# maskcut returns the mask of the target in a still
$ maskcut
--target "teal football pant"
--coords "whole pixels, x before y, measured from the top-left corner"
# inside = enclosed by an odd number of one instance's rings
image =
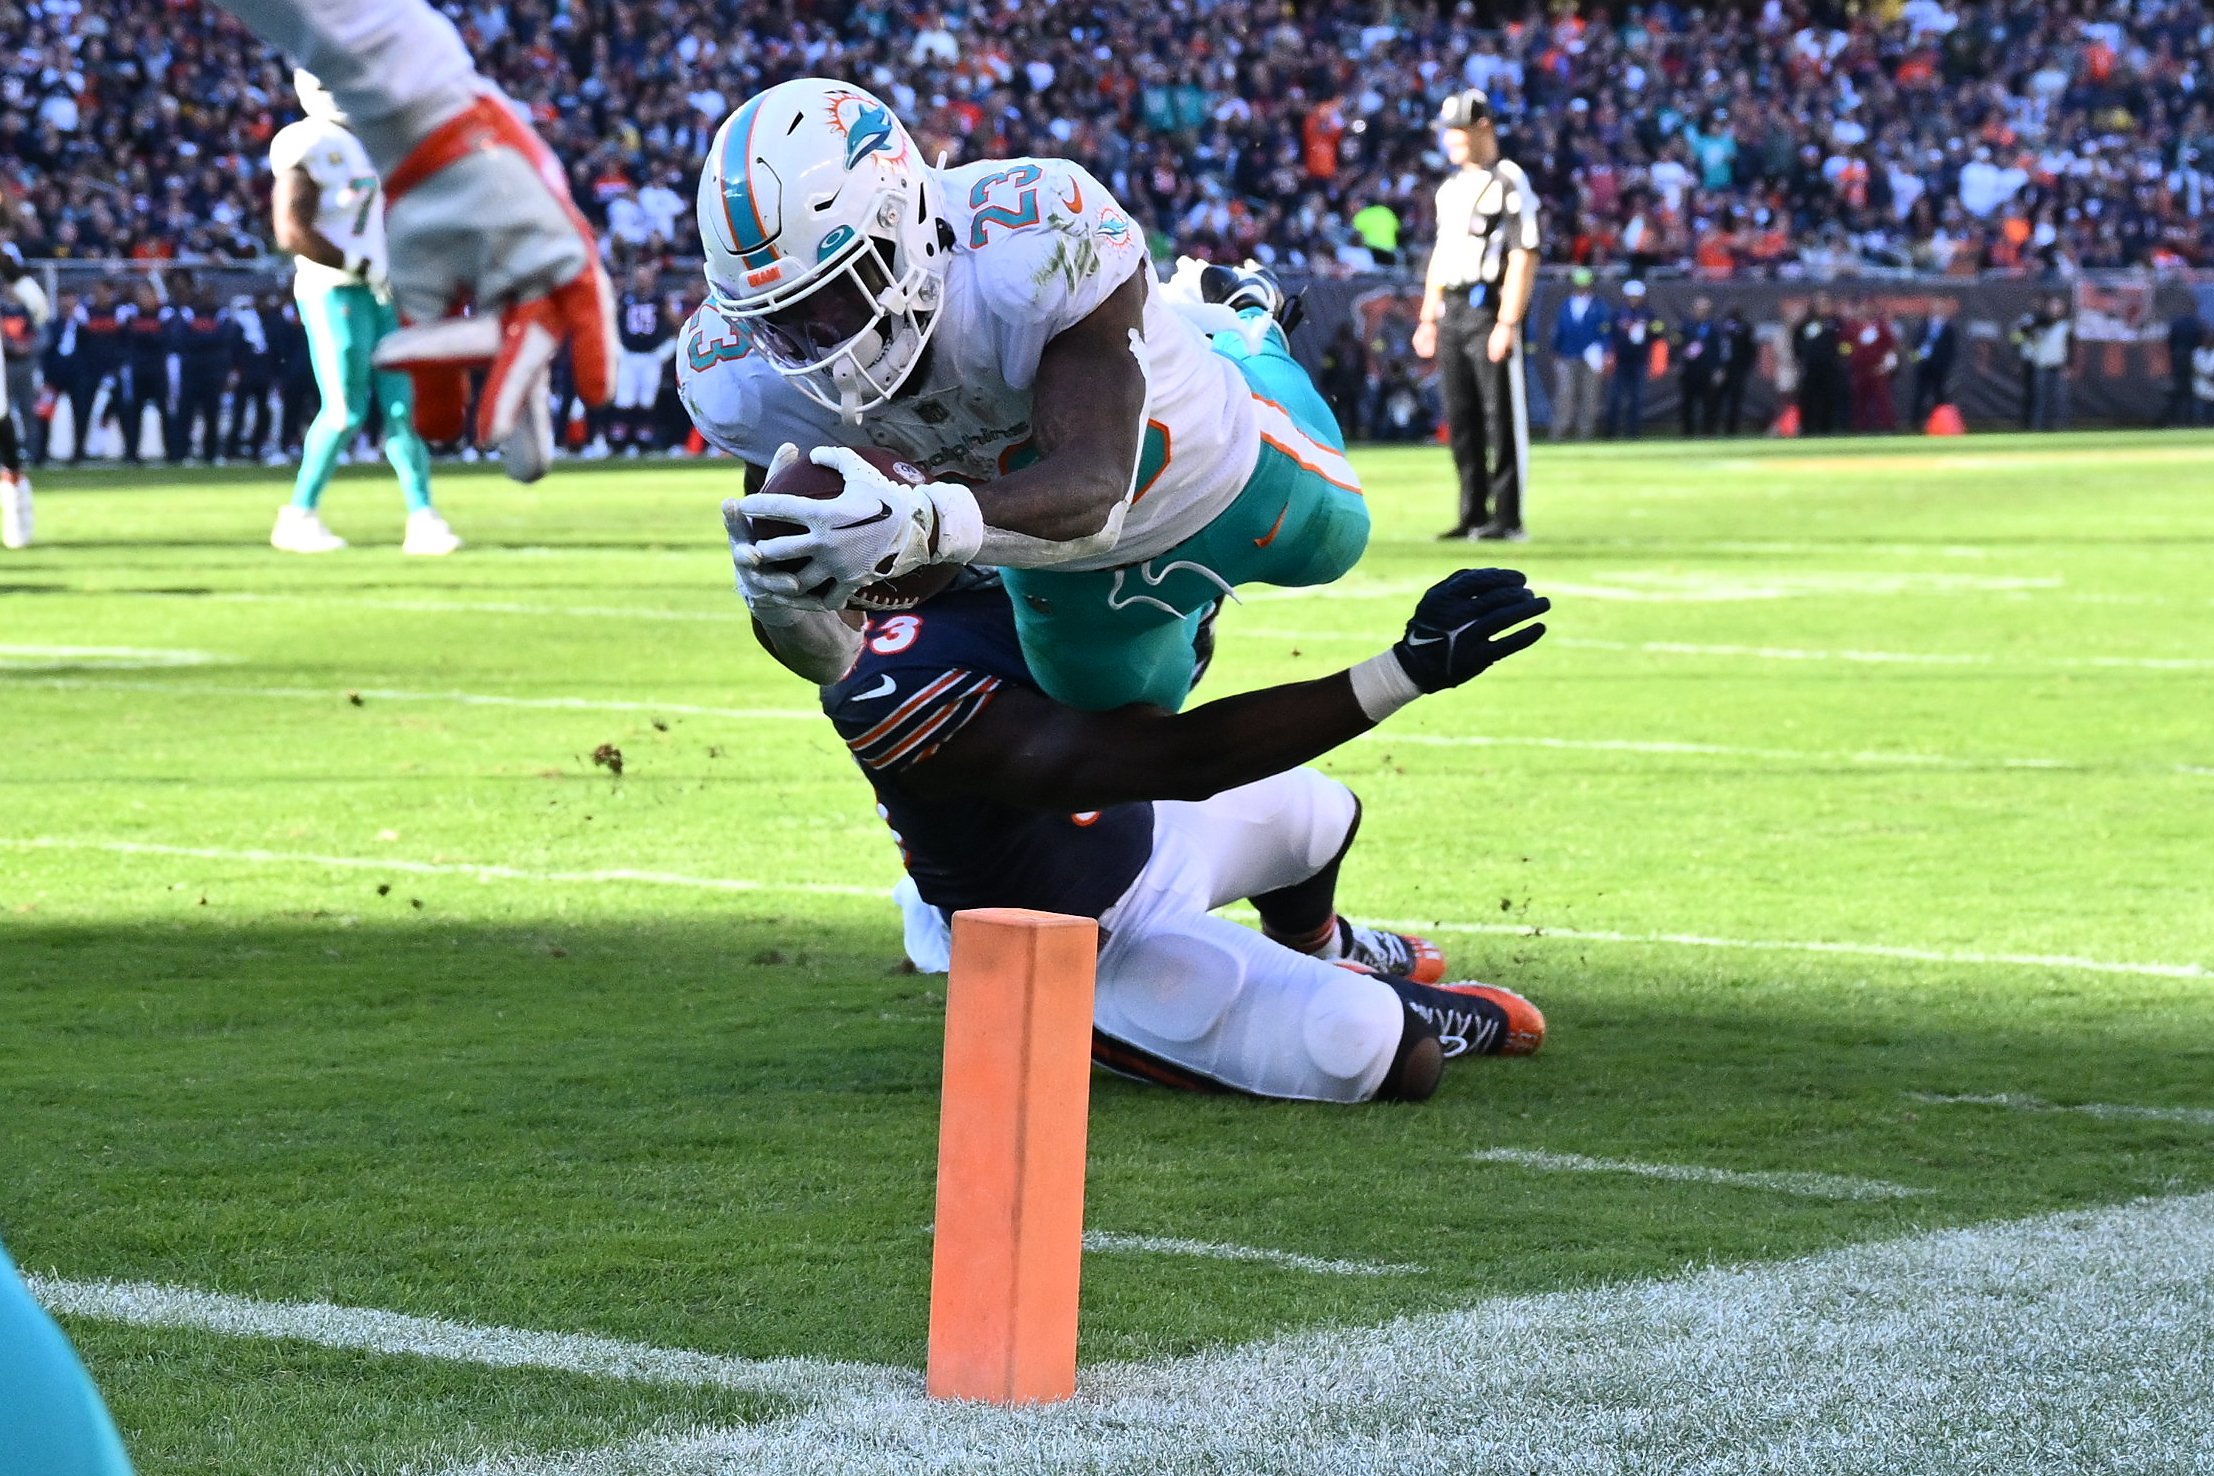
[[[429,455],[412,422],[412,390],[405,374],[375,370],[370,357],[377,342],[398,326],[392,307],[364,285],[348,285],[335,288],[301,287],[295,293],[323,406],[306,432],[292,501],[297,507],[316,508],[340,454],[364,425],[373,392],[382,414],[385,456],[398,475],[410,513],[430,506]]]
[[[30,1295],[4,1250],[0,1248],[0,1476],[131,1476],[131,1467],[110,1415],[62,1331]]]
[[[1335,418],[1303,367],[1290,354],[1279,329],[1271,325],[1258,351],[1234,331],[1215,334],[1213,349],[1236,362],[1253,396],[1262,438],[1257,466],[1240,494],[1210,525],[1179,545],[1140,564],[1090,572],[1004,569],[1026,662],[1041,688],[1055,700],[1090,711],[1143,702],[1174,710],[1183,705],[1193,678],[1195,636],[1210,609],[1229,588],[1250,583],[1297,587],[1330,583],[1352,567],[1366,547],[1370,518]]]

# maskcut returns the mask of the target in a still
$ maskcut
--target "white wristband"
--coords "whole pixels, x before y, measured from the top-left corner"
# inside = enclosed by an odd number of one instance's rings
[[[932,562],[965,565],[975,558],[982,545],[985,527],[981,511],[973,492],[958,482],[930,483],[926,490],[938,514],[937,545]]]
[[[1388,650],[1349,669],[1348,673],[1357,703],[1372,722],[1379,723],[1424,694],[1407,672],[1394,653]]]

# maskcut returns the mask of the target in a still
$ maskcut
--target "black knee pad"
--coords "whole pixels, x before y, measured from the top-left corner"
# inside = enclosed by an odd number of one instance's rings
[[[1435,1028],[1411,1009],[1407,1009],[1400,1044],[1390,1067],[1376,1091],[1374,1101],[1423,1101],[1433,1095],[1442,1079],[1445,1057]]]

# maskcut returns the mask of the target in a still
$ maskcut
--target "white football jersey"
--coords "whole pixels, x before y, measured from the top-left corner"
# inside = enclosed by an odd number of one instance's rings
[[[679,391],[701,434],[722,448],[763,466],[784,439],[802,446],[860,441],[896,450],[930,472],[986,482],[1036,459],[1031,428],[1032,387],[1046,342],[1083,320],[1136,272],[1151,268],[1142,233],[1097,180],[1073,162],[1046,159],[979,161],[944,173],[948,223],[955,235],[941,316],[923,365],[890,403],[868,412],[861,427],[842,427],[835,414],[810,400],[743,343],[742,329],[704,307],[687,323],[678,355]],[[1149,291],[1142,322],[1148,365],[1147,425],[1128,513],[1116,548],[1060,567],[1088,569],[1135,563],[1165,551],[1204,528],[1239,494],[1252,473],[1260,451],[1254,398],[1237,367],[1155,291]]]
[[[352,260],[366,259],[381,269],[387,261],[380,180],[361,142],[343,126],[329,119],[307,118],[284,127],[270,141],[269,164],[273,174],[282,175],[297,166],[305,170],[320,192],[314,227]],[[358,284],[362,279],[343,270],[296,257],[297,284],[330,287]]]

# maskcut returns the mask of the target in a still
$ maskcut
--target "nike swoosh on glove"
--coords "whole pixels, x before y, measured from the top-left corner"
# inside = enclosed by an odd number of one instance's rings
[[[1525,575],[1512,569],[1460,570],[1426,592],[1392,652],[1411,680],[1427,694],[1464,684],[1499,661],[1536,643],[1546,631],[1543,624],[1513,629],[1550,610],[1550,601],[1528,589]]]
[[[890,478],[849,447],[817,447],[808,459],[843,476],[844,488],[835,498],[813,499],[759,491],[739,501],[738,508],[749,518],[769,518],[801,524],[803,531],[750,545],[759,587],[766,596],[801,609],[839,609],[862,586],[902,575],[932,562],[966,562],[981,542],[982,522],[973,493],[956,483],[905,484]]]
[[[374,357],[380,367],[408,371],[415,383],[415,423],[428,440],[450,440],[462,434],[470,368],[488,368],[473,435],[480,446],[500,446],[509,475],[528,482],[545,473],[552,453],[552,425],[546,395],[552,359],[567,344],[579,397],[590,406],[611,400],[615,341],[613,297],[592,230],[574,206],[560,162],[500,94],[486,93],[430,133],[390,172],[385,181],[391,289],[405,328],[384,339]]]

